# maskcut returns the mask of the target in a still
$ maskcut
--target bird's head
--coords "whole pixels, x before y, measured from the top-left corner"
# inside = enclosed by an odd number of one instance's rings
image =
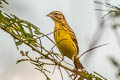
[[[50,12],[47,16],[52,18],[55,23],[57,22],[61,23],[65,23],[66,22],[65,19],[64,14],[63,16],[62,12],[58,11],[54,11]]]

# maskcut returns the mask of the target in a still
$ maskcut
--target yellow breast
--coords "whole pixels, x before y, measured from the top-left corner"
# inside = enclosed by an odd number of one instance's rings
[[[62,55],[67,57],[71,59],[73,59],[73,56],[77,54],[76,47],[70,36],[69,32],[68,34],[66,27],[65,29],[65,26],[63,26],[59,24],[60,25],[56,25],[55,28],[54,33],[54,37],[56,42],[56,46],[57,46],[59,50]]]

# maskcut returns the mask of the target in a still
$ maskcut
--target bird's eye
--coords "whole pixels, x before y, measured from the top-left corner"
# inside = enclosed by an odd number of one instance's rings
[[[54,14],[57,15],[57,13]]]

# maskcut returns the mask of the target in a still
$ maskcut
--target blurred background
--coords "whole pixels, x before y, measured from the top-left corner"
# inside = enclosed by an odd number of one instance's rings
[[[120,58],[120,45],[119,26],[115,24],[119,24],[119,13],[117,16],[116,14],[112,15],[108,15],[103,18],[104,15],[108,13],[108,11],[100,11],[103,10],[111,10],[114,8],[107,7],[103,5],[105,4],[96,4],[95,5],[94,0],[87,0],[89,1],[83,0],[76,0],[72,1],[68,0],[17,0],[10,0],[8,1],[9,5],[4,5],[3,11],[7,13],[15,14],[15,15],[24,20],[26,20],[32,23],[40,28],[40,31],[46,34],[52,32],[54,28],[54,24],[52,20],[46,16],[49,12],[56,10],[61,11],[65,16],[69,25],[71,26],[75,33],[77,37],[79,45],[80,54],[81,54],[90,48],[93,47],[104,44],[109,43],[109,44],[96,49],[86,54],[80,59],[82,63],[88,71],[89,72],[97,72],[109,80],[119,80],[120,62],[119,64]],[[21,58],[21,56],[15,45],[13,38],[8,34],[1,30],[0,31],[0,80],[45,80],[45,77],[38,71],[34,69],[36,67],[31,64],[26,62],[18,64],[16,64],[16,61]],[[104,3],[109,3],[115,6],[119,6],[120,1],[118,0],[98,0]],[[60,74],[56,70],[54,74],[50,76],[53,80],[61,80]],[[51,48],[51,43],[47,42],[46,38],[43,43],[49,49]],[[28,50],[30,49],[25,47],[27,46],[20,46],[20,49]],[[68,80],[70,78],[66,77],[63,79]],[[68,60],[71,64],[73,62],[69,60]],[[53,39],[52,35],[49,36]],[[94,10],[96,9],[101,9],[99,10]],[[58,52],[56,48],[55,51]]]

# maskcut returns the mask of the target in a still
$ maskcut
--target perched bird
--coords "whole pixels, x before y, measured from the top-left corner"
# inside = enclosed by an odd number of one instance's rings
[[[68,57],[69,59],[73,60],[74,64],[76,69],[84,69],[84,68],[80,62],[78,57],[79,49],[77,40],[75,34],[68,24],[63,14],[59,11],[53,11],[51,12],[46,16],[51,17],[55,24],[54,33],[54,38],[56,42],[56,45],[63,57],[64,60],[64,56]]]

